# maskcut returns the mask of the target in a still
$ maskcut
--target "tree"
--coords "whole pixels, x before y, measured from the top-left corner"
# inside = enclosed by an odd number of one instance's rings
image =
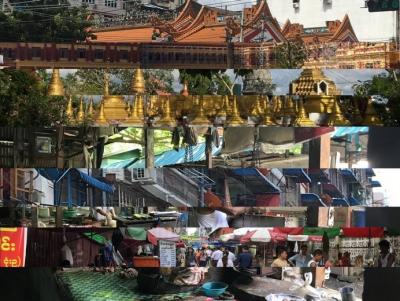
[[[300,68],[304,65],[307,55],[306,49],[303,40],[297,40],[295,41],[288,41],[283,43],[276,46],[274,51],[277,64],[279,68],[288,69],[295,69]]]
[[[88,37],[95,38],[87,29],[91,27],[93,22],[88,19],[89,13],[85,7],[73,7],[69,5],[67,1],[40,1],[27,3],[26,1],[18,5],[18,9],[14,10],[9,16],[0,11],[0,41],[13,42],[68,42],[85,41]],[[46,6],[46,10],[42,11],[44,6]]]
[[[0,126],[22,126],[26,127],[33,126],[51,126],[65,121],[60,108],[66,107],[66,100],[62,97],[47,97],[45,86],[38,78],[36,74],[21,70],[8,69],[0,71]]]
[[[368,97],[373,96],[377,99],[378,95],[387,100],[386,105],[376,105],[375,107],[380,117],[384,122],[386,126],[400,126],[400,83],[398,79],[400,71],[389,70],[388,74],[375,75],[371,80],[358,83],[353,86],[354,96],[360,101],[366,101]]]
[[[66,93],[70,95],[102,95],[104,91],[104,69],[93,69],[89,70],[79,70],[74,73],[70,73],[63,78]],[[146,93],[150,94],[169,93],[173,93],[173,75],[171,70],[165,70],[153,69],[151,70],[144,70],[144,74],[146,89]],[[110,74],[109,93],[116,95],[128,95],[132,94],[131,88],[131,84],[134,72],[133,70],[121,69],[111,69],[108,71]]]
[[[231,77],[226,73],[226,70],[210,70],[212,69],[203,70],[189,69],[191,70],[184,69],[180,71],[180,79],[181,83],[187,82],[188,84],[189,91],[191,95],[234,95],[234,88],[237,83],[238,78],[247,74],[251,72],[251,70],[234,69],[234,77],[232,81]]]

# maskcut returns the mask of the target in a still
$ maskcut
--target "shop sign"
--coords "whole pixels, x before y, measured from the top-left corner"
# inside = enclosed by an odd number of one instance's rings
[[[25,266],[26,246],[27,238],[27,228],[0,228],[0,267],[11,268],[19,268]]]

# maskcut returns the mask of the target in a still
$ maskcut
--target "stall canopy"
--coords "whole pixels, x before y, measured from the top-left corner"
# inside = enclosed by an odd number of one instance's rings
[[[77,178],[89,185],[105,192],[112,193],[114,192],[115,188],[111,185],[101,181],[76,168],[72,168],[64,170],[65,169],[49,168],[37,168],[38,173],[43,176],[49,180],[53,182],[58,182],[62,180],[70,174],[75,180]]]
[[[350,205],[345,199],[341,198],[333,198],[332,201],[332,206],[337,207],[349,207]]]
[[[366,168],[365,170],[367,178],[368,177],[372,177],[376,176],[376,175],[373,169],[371,168]]]
[[[333,228],[312,227],[305,227],[304,229],[304,233],[305,235],[318,236],[323,236],[325,232],[329,238],[333,238],[340,235],[340,228],[333,227]]]
[[[356,176],[352,170],[348,168],[346,169],[340,169],[340,172],[348,184],[349,183],[357,183],[359,182]]]
[[[301,206],[306,206],[306,207],[310,206],[327,207],[326,205],[317,194],[311,193],[304,193],[306,194],[301,194]]]
[[[175,233],[164,228],[158,227],[160,228],[154,228],[147,231],[147,238],[153,245],[157,245],[159,240],[165,240],[169,241],[178,242],[180,239],[179,235]]]
[[[308,169],[308,174],[311,180],[315,182],[325,183],[329,183],[330,182],[328,174],[324,169]]]
[[[380,182],[376,180],[372,180],[371,183],[371,185],[373,188],[378,187],[382,187],[381,183]]]
[[[296,183],[311,183],[311,180],[309,176],[305,173],[304,169],[298,168],[292,168],[288,169],[283,169],[283,175],[287,177],[293,178]]]
[[[378,238],[384,236],[384,228],[382,227],[353,227],[351,228],[342,228],[343,234],[346,237],[361,238],[370,237],[374,237]]]
[[[147,233],[145,228],[135,227],[128,227],[126,230],[126,234],[131,238],[138,241],[145,241],[147,237]]]
[[[323,234],[328,231],[328,238],[331,234],[332,238],[340,234],[340,229],[337,231],[333,231],[330,229],[328,229],[324,232],[310,231],[309,230],[310,234],[305,232],[305,228],[282,228],[277,227],[273,228],[243,228],[235,229],[232,233],[221,235],[220,240],[225,243],[234,241],[242,244],[249,243],[266,243],[271,242],[294,241],[308,241],[321,242],[323,239]]]
[[[348,200],[348,202],[350,205],[351,206],[358,206],[362,205],[362,201],[359,200],[352,196],[350,196]]]

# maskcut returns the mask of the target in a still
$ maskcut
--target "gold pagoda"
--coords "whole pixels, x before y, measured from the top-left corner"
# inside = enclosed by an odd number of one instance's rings
[[[64,96],[65,94],[64,86],[60,75],[59,69],[53,69],[52,76],[49,84],[48,91],[49,92],[47,92],[49,96]]]
[[[303,96],[305,97],[305,101],[304,105],[307,113],[333,113],[336,96],[341,94],[340,90],[338,90],[334,82],[326,77],[323,73],[321,69],[304,69],[299,78],[290,84],[290,94]]]

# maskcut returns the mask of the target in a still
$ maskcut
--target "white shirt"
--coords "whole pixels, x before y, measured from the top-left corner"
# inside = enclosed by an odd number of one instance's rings
[[[72,252],[69,246],[65,244],[61,249],[62,260],[68,260],[70,262],[70,266],[73,266],[73,257]]]
[[[233,261],[228,258],[227,265],[226,267],[234,267],[233,262]],[[224,267],[222,260],[223,259],[219,259],[217,263],[217,267]]]
[[[207,257],[211,257],[212,253],[212,250],[210,249],[206,249],[206,251]]]
[[[211,256],[211,259],[214,260],[218,260],[222,259],[223,255],[223,252],[221,250],[217,250],[213,252]]]
[[[229,251],[228,258],[228,260],[235,261],[236,257],[237,256],[233,255],[235,254]]]
[[[94,208],[96,209],[96,220],[98,221],[102,221],[106,220],[106,216],[103,215],[97,212],[97,210],[101,210],[107,213],[112,212],[110,211],[114,208],[112,207],[98,207]]]
[[[220,228],[225,228],[229,227],[227,220],[227,214],[224,213],[220,211],[215,210],[215,211],[209,214],[198,214],[198,219],[199,227],[206,228],[210,228],[213,230],[212,231],[216,230]]]

